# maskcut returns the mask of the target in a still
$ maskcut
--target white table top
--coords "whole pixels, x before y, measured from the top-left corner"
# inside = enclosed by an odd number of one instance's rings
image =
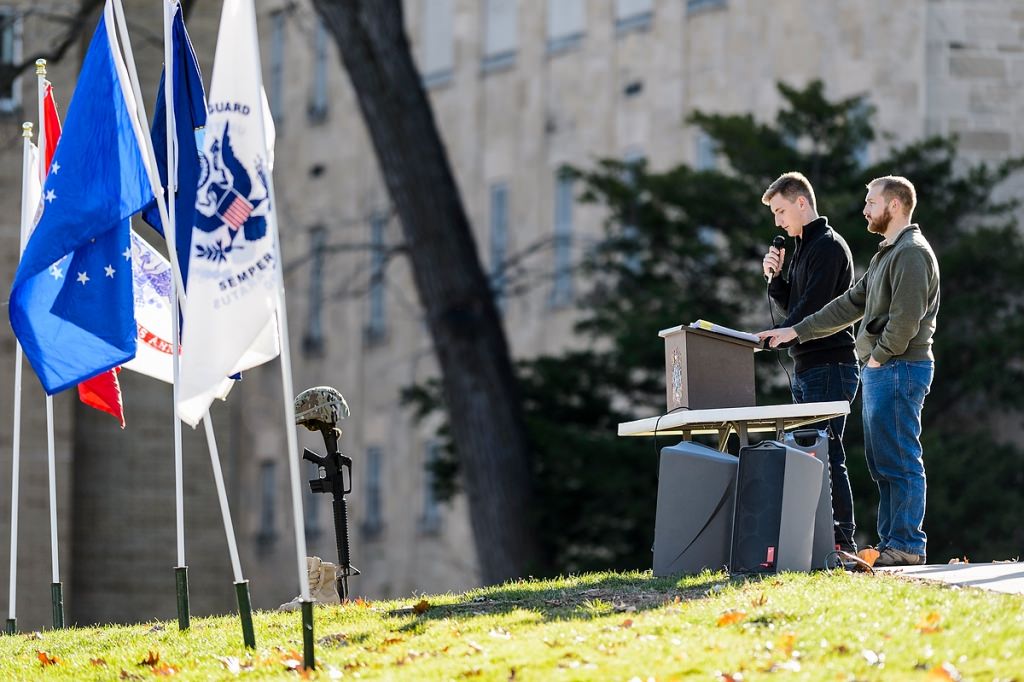
[[[697,435],[716,434],[731,424],[743,424],[749,432],[769,432],[778,430],[780,421],[784,430],[788,430],[850,413],[850,406],[848,401],[826,402],[696,410],[680,410],[669,414],[618,424],[618,436],[653,436],[657,427],[657,435],[678,435],[686,432]]]

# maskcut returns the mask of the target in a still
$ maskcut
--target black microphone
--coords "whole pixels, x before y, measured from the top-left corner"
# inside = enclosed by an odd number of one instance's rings
[[[780,250],[784,247],[785,243],[785,239],[781,235],[777,235],[773,240],[771,246],[775,248]],[[767,283],[770,285],[771,282],[775,273],[774,270],[769,270],[769,273],[767,277]]]

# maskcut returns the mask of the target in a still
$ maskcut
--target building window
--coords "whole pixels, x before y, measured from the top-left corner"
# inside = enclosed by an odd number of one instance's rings
[[[307,323],[302,345],[304,353],[309,356],[322,356],[324,348],[324,339],[322,315],[324,302],[323,291],[323,266],[326,243],[326,229],[322,226],[316,226],[310,230],[310,277],[307,306]]]
[[[711,9],[724,8],[727,4],[726,0],[687,0],[687,13],[692,14],[704,10]]]
[[[514,65],[516,57],[517,43],[517,16],[518,2],[514,0],[485,0],[484,50],[482,68],[484,72],[503,69]]]
[[[423,508],[419,523],[420,532],[426,534],[436,534],[440,532],[442,524],[441,507],[435,491],[435,480],[434,465],[440,458],[440,444],[434,440],[427,444],[425,454],[423,486]]]
[[[650,27],[653,14],[653,0],[616,0],[615,4],[616,30],[619,34],[637,30],[645,30]]]
[[[300,481],[303,491],[304,532],[307,543],[311,544],[317,542],[323,533],[319,512],[318,500],[319,494],[313,493],[306,481]],[[312,463],[306,462],[304,468],[308,474],[307,480],[319,478],[319,467]]]
[[[862,99],[852,107],[850,114],[851,123],[854,121],[863,122],[866,128],[869,126],[873,109],[867,101]],[[853,151],[854,158],[859,168],[863,169],[870,165],[871,160],[870,149],[870,140],[865,138],[857,145]]]
[[[363,517],[360,527],[362,534],[366,537],[374,537],[380,534],[383,528],[382,489],[382,464],[383,457],[381,448],[374,446],[367,448],[365,482],[365,504]]]
[[[21,59],[21,17],[11,8],[0,8],[0,68],[7,69],[16,66]],[[0,112],[14,112],[21,105],[21,77],[14,79],[8,87],[0,92]]]
[[[269,104],[274,121],[279,127],[282,122],[284,110],[284,74],[285,52],[285,11],[276,11],[271,14],[270,68],[269,89]]]
[[[370,225],[370,276],[368,296],[369,302],[369,316],[366,331],[367,340],[373,342],[382,340],[386,333],[385,264],[386,264],[385,241],[386,219],[379,215],[371,218]]]
[[[642,261],[640,253],[637,247],[640,237],[640,233],[637,224],[637,206],[635,200],[631,200],[623,220],[622,233],[623,240],[628,242],[624,250],[623,266],[632,273],[639,274],[642,269]],[[624,170],[624,182],[631,191],[631,196],[635,197],[638,180],[638,175],[646,162],[646,157],[641,151],[633,149],[627,152],[623,157],[623,161],[626,166]]]
[[[695,169],[699,171],[704,171],[717,170],[719,166],[719,149],[718,144],[712,137],[702,130],[698,130],[696,134],[695,153]]]
[[[454,14],[454,0],[424,0],[422,4],[421,31],[422,48],[421,53],[422,61],[421,72],[424,86],[431,87],[442,85],[451,80],[454,68],[454,43],[453,36]]]
[[[572,219],[573,197],[573,179],[560,170],[556,173],[554,209],[554,261],[553,286],[550,302],[552,306],[562,306],[571,302],[573,293],[572,283]]]
[[[585,32],[585,0],[548,0],[547,23],[547,49],[549,54],[555,54],[573,49],[579,45]]]
[[[492,184],[490,191],[490,261],[492,290],[498,306],[502,308],[507,283],[506,272],[508,212],[508,191],[507,184],[503,182]]]
[[[314,32],[314,58],[312,88],[311,97],[308,110],[309,118],[312,122],[320,122],[326,120],[328,109],[327,74],[328,44],[328,35],[326,27],[318,16]]]
[[[269,550],[276,541],[277,537],[275,525],[276,505],[276,462],[267,459],[260,464],[259,485],[260,495],[259,524],[256,539],[258,547],[263,550]]]

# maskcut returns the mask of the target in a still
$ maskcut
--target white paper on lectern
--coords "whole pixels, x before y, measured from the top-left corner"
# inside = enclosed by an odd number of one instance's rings
[[[700,329],[755,343],[760,343],[760,338],[754,334],[740,331],[709,322],[701,319],[689,324],[690,328]]]

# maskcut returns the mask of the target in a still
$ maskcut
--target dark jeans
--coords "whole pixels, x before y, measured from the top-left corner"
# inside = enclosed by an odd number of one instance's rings
[[[847,417],[843,415],[818,424],[819,429],[827,426],[830,431],[829,448],[829,457],[832,492],[832,501],[836,543],[844,547],[853,546],[855,525],[852,492],[846,462],[846,455],[842,440]],[[806,369],[794,374],[793,385],[793,398],[796,403],[823,402],[844,400],[852,402],[858,390],[860,372],[857,363],[832,363]]]

